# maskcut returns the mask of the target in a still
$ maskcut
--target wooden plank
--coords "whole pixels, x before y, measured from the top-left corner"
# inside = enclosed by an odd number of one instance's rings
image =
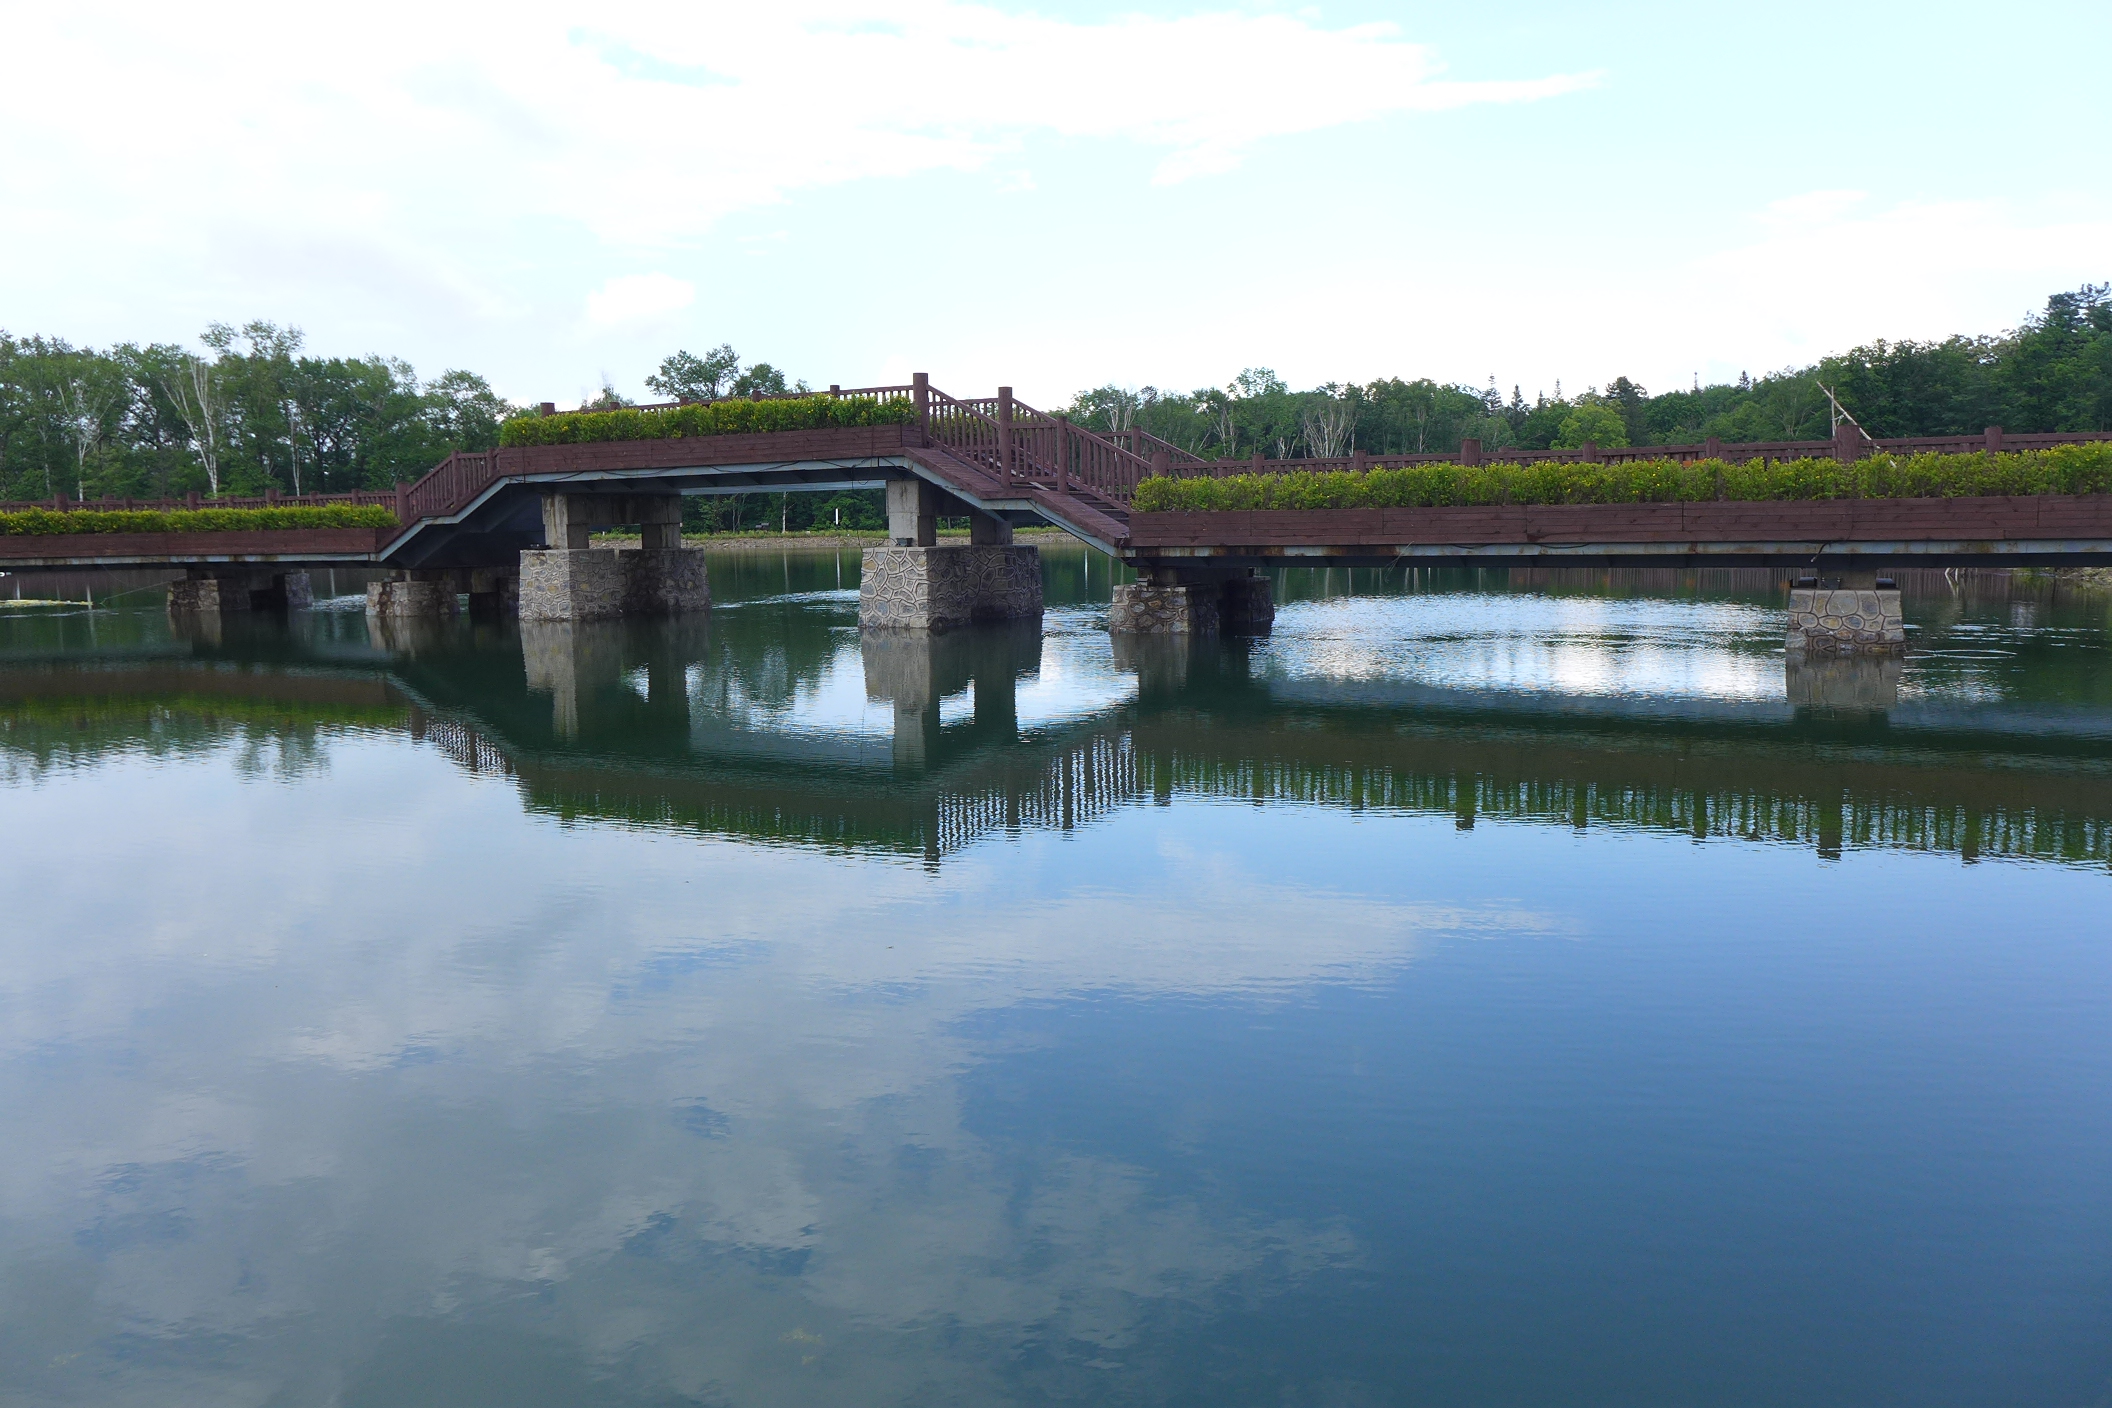
[[[1615,505],[1533,505],[1526,510],[1530,541],[1545,543],[1623,542],[1661,542],[1682,541],[1689,536],[1682,512],[1684,505],[1652,503]]]
[[[1445,507],[1301,511],[1291,510],[1134,514],[1129,527],[1132,547],[1236,548],[1257,550],[1312,546],[1578,544],[1907,541],[1976,541],[2112,538],[2112,495],[1903,500],[1842,500]]]
[[[337,528],[325,529],[167,533],[0,535],[0,561],[104,558],[190,558],[232,556],[275,556],[292,554],[370,556],[398,533],[398,529]]]
[[[800,431],[526,447],[499,451],[498,472],[502,475],[596,472],[779,463],[811,459],[854,459],[899,452],[911,427],[893,426],[839,427]]]
[[[1519,506],[1486,505],[1380,509],[1382,529],[1373,541],[1403,545],[1434,545],[1483,542],[1526,542],[1527,525],[1526,510]]]

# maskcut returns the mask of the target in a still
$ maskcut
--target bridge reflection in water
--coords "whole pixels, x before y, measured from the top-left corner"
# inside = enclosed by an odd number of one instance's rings
[[[1114,809],[1196,799],[1449,816],[1462,829],[1490,822],[1640,829],[1712,840],[1808,846],[1824,857],[1874,847],[2104,866],[2112,862],[2112,710],[2095,681],[2010,700],[1908,688],[1898,659],[1749,660],[1785,672],[1774,699],[1555,693],[1381,676],[1344,681],[1297,669],[1292,647],[1151,637],[1109,640],[1084,606],[1051,613],[1050,622],[932,635],[857,633],[842,602],[828,595],[737,604],[692,622],[525,626],[371,621],[321,612],[307,630],[258,622],[186,640],[112,630],[92,649],[13,648],[0,664],[0,748],[14,773],[119,751],[180,751],[240,741],[294,758],[348,729],[408,731],[476,774],[510,778],[528,809],[570,822],[606,822],[777,843],[893,853],[930,863],[1022,828],[1079,828]]]

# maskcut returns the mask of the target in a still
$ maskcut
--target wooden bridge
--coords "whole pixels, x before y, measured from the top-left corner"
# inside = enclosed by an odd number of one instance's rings
[[[0,536],[0,568],[242,564],[374,566],[410,569],[501,569],[544,542],[543,495],[717,494],[835,490],[921,479],[956,507],[1013,523],[1048,523],[1132,564],[1218,569],[1323,558],[1335,564],[1892,566],[2112,563],[2112,496],[1491,506],[1233,513],[1132,513],[1131,504],[1143,478],[1455,463],[1832,456],[1851,460],[1868,453],[2024,449],[2108,438],[2112,435],[2004,435],[1872,440],[1846,424],[1834,440],[1490,452],[1470,439],[1456,455],[1364,455],[1322,460],[1207,460],[1138,430],[1098,433],[1020,402],[1004,387],[993,397],[959,399],[935,389],[921,373],[911,384],[820,392],[842,398],[907,401],[915,410],[911,424],[501,449],[452,455],[420,480],[385,493],[210,500],[212,506],[388,504],[400,521],[392,528]],[[185,501],[48,501],[51,509],[202,506],[196,495]]]

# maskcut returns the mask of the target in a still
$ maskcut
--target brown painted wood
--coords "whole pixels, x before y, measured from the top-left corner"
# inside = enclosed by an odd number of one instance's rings
[[[812,459],[853,459],[898,452],[917,437],[912,426],[886,425],[764,433],[512,448],[495,452],[497,477],[578,472],[615,472],[719,465],[770,464]]]
[[[1982,498],[1436,507],[1432,508],[1138,513],[1129,522],[1130,548],[1268,548],[1603,543],[1674,544],[1678,543],[2023,540],[2112,538],[2112,495],[2048,496]]]
[[[393,527],[182,533],[0,535],[0,562],[34,560],[87,560],[120,558],[179,561],[228,556],[263,557],[292,555],[341,556],[349,560],[371,557],[400,531]]]

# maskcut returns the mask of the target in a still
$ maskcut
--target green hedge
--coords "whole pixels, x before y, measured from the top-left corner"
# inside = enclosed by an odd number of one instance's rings
[[[1734,464],[1719,460],[1654,460],[1629,463],[1447,464],[1320,473],[1242,474],[1221,479],[1153,477],[1139,483],[1134,511],[1296,510],[1456,505],[1849,499],[2112,493],[2112,441],[2012,453],[1878,455],[1848,465],[1826,458]]]
[[[195,510],[120,510],[86,509],[63,512],[42,508],[0,513],[0,535],[55,535],[111,533],[219,532],[333,528],[386,528],[398,525],[393,511],[381,506],[330,505],[251,508],[203,508]]]
[[[915,410],[907,398],[873,401],[822,395],[760,401],[728,400],[656,410],[626,409],[572,412],[512,419],[501,426],[500,443],[505,447],[606,442],[913,423]]]

